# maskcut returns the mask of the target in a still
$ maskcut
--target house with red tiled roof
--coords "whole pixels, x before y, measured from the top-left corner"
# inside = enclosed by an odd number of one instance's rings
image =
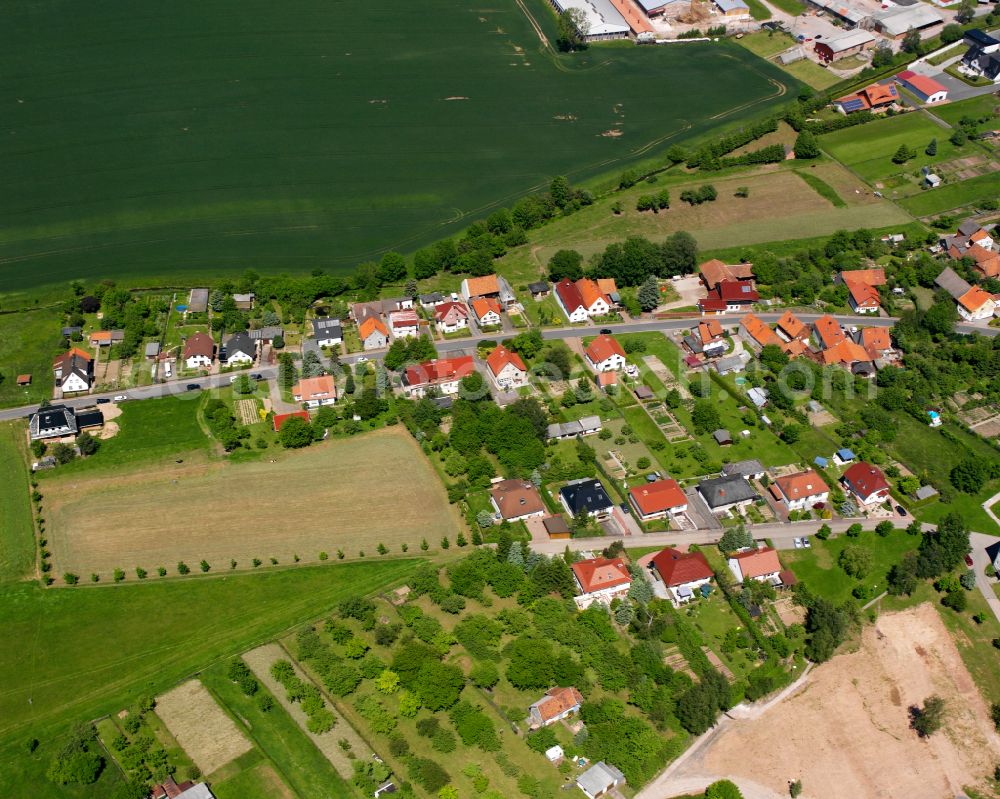
[[[813,321],[813,329],[814,337],[821,350],[823,350],[834,347],[845,340],[846,336],[843,331],[839,323],[830,315],[825,315]]]
[[[600,602],[608,606],[613,599],[627,596],[632,579],[624,560],[620,558],[611,559],[600,557],[575,562],[571,567],[581,594],[575,597],[575,602],[580,609],[585,609],[595,602]]]
[[[554,285],[554,290],[557,302],[569,321],[575,323],[584,322],[593,317],[603,316],[608,314],[613,304],[610,295],[603,290],[600,282],[587,278],[574,281],[564,278]],[[606,286],[611,287],[613,283],[604,282]]]
[[[603,334],[593,339],[584,352],[588,363],[595,372],[601,372],[618,371],[624,368],[626,364],[625,352],[615,338],[609,335]]]
[[[771,345],[780,346],[782,342],[776,333],[753,313],[749,313],[740,319],[739,331],[744,341],[755,351],[760,351],[764,346]]]
[[[965,252],[963,257],[973,258],[974,263],[973,268],[984,277],[991,278],[995,278],[1000,277],[1000,253],[986,248],[980,244],[976,243],[970,246]]]
[[[729,265],[716,258],[699,265],[700,278],[708,291],[714,291],[719,283],[726,281],[753,280],[754,276],[752,264],[745,263]]]
[[[379,349],[388,346],[389,340],[389,330],[379,317],[375,316],[367,316],[359,325],[359,337],[365,350]]]
[[[543,698],[532,704],[529,708],[529,726],[533,729],[550,725],[579,711],[584,699],[576,687],[556,687],[548,690]]]
[[[833,100],[834,106],[839,113],[848,114],[865,110],[878,110],[888,107],[900,99],[899,93],[895,85],[890,83],[886,85],[875,83],[849,95]]]
[[[736,313],[749,310],[752,305],[760,300],[759,293],[755,290],[753,280],[725,280],[718,283],[714,289],[708,293],[706,298],[699,299],[698,305],[702,315],[713,314]]]
[[[866,327],[861,330],[861,344],[870,357],[873,361],[885,357],[891,353],[893,349],[891,340],[890,329],[886,327]]]
[[[842,476],[841,481],[845,487],[857,500],[862,506],[876,505],[886,501],[890,496],[890,487],[883,473],[878,467],[863,461],[858,461],[845,470]]]
[[[509,309],[517,303],[516,295],[507,280],[502,275],[493,274],[484,276],[462,279],[460,291],[466,302],[470,304],[473,299],[480,297],[486,297],[494,299],[505,309]]]
[[[769,491],[776,500],[784,503],[788,510],[799,510],[808,509],[819,503],[825,503],[829,497],[829,490],[827,485],[820,476],[813,469],[804,471],[776,478],[769,487]]]
[[[401,383],[404,396],[422,398],[432,389],[438,391],[443,395],[453,395],[458,393],[461,380],[476,371],[472,356],[461,356],[450,358],[435,359],[407,367],[402,374]]]
[[[870,363],[873,359],[862,346],[846,338],[837,344],[822,351],[823,362],[828,365],[841,365],[849,368],[858,363]]]
[[[527,385],[528,381],[528,373],[523,361],[518,354],[507,349],[504,345],[500,345],[490,353],[486,360],[488,373],[498,389],[508,391]]]
[[[581,278],[576,283],[589,317],[606,315],[610,310],[612,303],[597,281],[587,278]]]
[[[451,301],[447,301],[434,306],[434,317],[437,328],[444,333],[453,333],[468,328],[469,311],[464,303]]]
[[[471,300],[470,306],[474,317],[480,329],[496,327],[502,324],[502,320],[501,316],[502,310],[499,301],[492,297],[481,297]]]
[[[316,408],[322,405],[330,405],[336,402],[337,396],[335,383],[332,374],[302,379],[292,387],[294,401],[306,403],[309,408]]]
[[[685,553],[668,546],[655,555],[650,562],[650,569],[655,578],[661,582],[676,605],[684,604],[694,597],[694,593],[712,580],[714,574],[705,557],[700,551]]]
[[[931,77],[917,73],[911,70],[905,70],[895,76],[896,81],[908,89],[926,104],[941,102],[947,99],[948,93],[947,88]]]
[[[978,286],[974,286],[956,299],[959,317],[967,321],[980,321],[990,319],[994,314],[997,307],[992,295]]]
[[[762,582],[770,582],[775,585],[780,585],[779,575],[782,569],[776,550],[771,546],[758,549],[748,550],[734,554],[728,560],[728,565],[737,583],[742,583],[747,580],[756,580]]]
[[[876,286],[886,285],[886,280],[884,270],[880,268],[848,270],[839,273],[835,282],[845,285],[849,290],[848,301],[850,306],[855,313],[862,314],[877,314],[880,309],[880,297]]]
[[[786,344],[797,340],[807,345],[810,334],[808,326],[796,317],[790,310],[786,310],[779,319],[776,324],[775,332]]]
[[[629,492],[629,500],[641,520],[648,521],[676,516],[686,513],[688,505],[687,497],[676,481],[670,477],[650,482],[631,488]]]
[[[183,357],[187,369],[210,368],[215,354],[215,344],[211,336],[206,333],[198,332],[193,334],[186,340],[183,351]]]

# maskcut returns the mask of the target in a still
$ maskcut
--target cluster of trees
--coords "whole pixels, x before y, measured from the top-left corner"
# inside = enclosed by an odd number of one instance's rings
[[[824,598],[811,594],[804,585],[800,585],[796,598],[807,608],[805,627],[807,635],[805,654],[812,662],[821,663],[830,659],[839,646],[860,622],[856,605],[850,600],[838,606]]]
[[[669,189],[665,188],[654,194],[640,195],[636,201],[636,210],[641,212],[652,210],[655,214],[660,210],[665,210],[670,208],[670,196]]]
[[[526,477],[545,461],[544,443],[546,439],[548,415],[535,398],[521,399],[501,410],[483,389],[481,375],[474,373],[461,382],[467,396],[483,396],[482,400],[458,399],[452,407],[452,426],[448,436],[448,444],[454,454],[451,458],[453,476],[464,475],[469,485],[485,485],[494,475],[494,465],[483,455],[484,450],[497,457],[508,476]]]
[[[45,773],[49,780],[60,785],[88,785],[96,782],[106,763],[100,752],[96,729],[90,724],[77,726],[68,739],[53,757]]]
[[[779,163],[785,160],[785,150],[784,145],[774,144],[746,152],[737,156],[730,156],[718,159],[714,159],[703,164],[701,169],[705,171],[712,171],[739,166],[772,163]]]
[[[327,707],[320,691],[315,685],[298,677],[290,661],[282,659],[273,663],[270,670],[272,677],[284,687],[290,702],[298,702],[307,717],[307,729],[314,734],[320,734],[331,730],[336,722],[334,715]]]
[[[122,724],[126,734],[119,734],[109,743],[118,763],[130,777],[130,782],[144,785],[151,780],[161,781],[175,772],[175,766],[169,762],[167,753],[163,747],[159,745],[149,730],[141,731],[145,714],[154,707],[152,698],[145,698],[130,708]]]
[[[394,371],[399,371],[405,364],[424,362],[437,357],[437,352],[431,339],[424,336],[417,336],[412,338],[395,339],[386,353],[383,360],[385,368]]]
[[[666,278],[692,272],[697,265],[698,252],[696,240],[687,232],[677,231],[658,245],[641,236],[628,237],[624,242],[609,244],[603,252],[594,257],[590,272],[593,277],[614,278],[620,287],[639,286],[651,275]]]
[[[688,203],[693,206],[708,202],[712,202],[716,200],[718,195],[716,188],[710,184],[700,186],[698,189],[687,189],[681,192],[680,197],[681,200]]]
[[[717,169],[720,159],[732,152],[770,133],[777,132],[779,121],[776,117],[760,121],[709,142],[690,154],[685,154],[683,148],[672,149],[666,154],[670,159],[679,161],[686,160],[686,165],[690,168]]]
[[[212,433],[228,452],[240,447],[243,441],[249,439],[250,433],[247,428],[237,423],[228,405],[221,400],[213,398],[206,403],[203,410],[203,415]]]

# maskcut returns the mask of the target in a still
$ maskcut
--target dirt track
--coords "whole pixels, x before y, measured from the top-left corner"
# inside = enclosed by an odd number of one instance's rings
[[[860,651],[839,656],[814,670],[801,690],[755,720],[727,721],[722,730],[662,784],[657,797],[671,796],[724,775],[740,783],[748,797],[787,796],[788,781],[802,779],[805,796],[826,799],[856,799],[860,797],[940,798],[960,795],[964,786],[979,786],[1000,760],[1000,739],[992,727],[987,706],[975,686],[935,608],[927,603],[911,610],[882,616],[876,625],[865,629]],[[947,714],[944,731],[923,742],[908,727],[907,708],[936,693],[946,700]]]

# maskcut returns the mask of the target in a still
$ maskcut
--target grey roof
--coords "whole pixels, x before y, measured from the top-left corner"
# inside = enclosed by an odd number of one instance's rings
[[[959,224],[957,229],[958,233],[965,237],[969,237],[980,229],[980,224],[974,220],[968,219]]]
[[[721,374],[734,371],[742,371],[749,360],[749,356],[745,350],[739,353],[721,358],[716,361],[714,365],[717,371]]]
[[[202,782],[195,785],[179,794],[175,799],[215,799],[215,795],[210,790],[206,783]]]
[[[76,413],[76,421],[78,429],[103,425],[104,421],[104,416],[102,411],[97,408],[87,408]]]
[[[700,338],[693,335],[688,335],[683,338],[683,343],[694,353],[699,354],[703,352],[703,347]]]
[[[569,525],[561,515],[557,515],[544,518],[543,521],[543,525],[548,533],[565,533],[571,531]]]
[[[254,342],[246,332],[241,332],[233,335],[225,344],[227,359],[237,352],[241,352],[246,354],[252,356],[256,353],[256,348]]]
[[[635,387],[634,392],[637,398],[642,399],[651,399],[654,395],[653,391],[649,386],[642,384]]]
[[[779,54],[778,59],[783,65],[791,64],[804,59],[807,57],[805,50],[799,46],[797,47],[793,47],[783,53]]]
[[[719,429],[712,433],[713,437],[719,444],[732,443],[732,437],[729,431],[725,429]]]
[[[255,341],[272,340],[276,337],[283,337],[284,333],[283,328],[276,326],[270,326],[248,331],[251,340]]]
[[[62,328],[61,333],[64,337],[70,337],[75,333],[79,333],[82,331],[82,327],[78,326],[68,326]]]
[[[159,342],[150,342],[146,344],[144,352],[146,357],[154,357],[160,354],[160,346]]]
[[[208,307],[209,291],[207,288],[197,288],[190,291],[189,299],[187,305],[189,311],[200,312],[206,311]]]
[[[824,8],[832,14],[840,18],[845,19],[855,25],[859,24],[870,17],[868,12],[850,6],[838,0],[810,0],[813,4]]]
[[[761,474],[766,471],[764,466],[759,460],[753,459],[749,459],[726,464],[722,468],[722,474],[728,477],[737,476],[746,478],[752,475]]]
[[[749,8],[743,0],[715,0],[716,5],[723,11],[726,12],[734,10],[740,10],[749,11]]]
[[[419,295],[419,302],[422,304],[438,304],[444,300],[443,294],[439,292],[431,292],[431,293]]]
[[[628,35],[630,27],[621,13],[617,9],[610,0],[554,0],[560,12],[572,9],[578,9],[583,12],[588,25],[587,36],[597,36],[615,34]]]
[[[648,13],[676,2],[680,2],[683,0],[638,0],[639,5]]]
[[[760,408],[767,404],[769,394],[766,389],[758,387],[753,387],[748,390],[747,395],[756,407]]]
[[[554,438],[570,436],[597,431],[601,428],[601,422],[599,416],[590,416],[584,417],[579,420],[562,423],[556,423],[548,425],[548,438]]]
[[[318,339],[337,338],[342,338],[342,326],[339,319],[327,318],[318,318],[312,320],[312,324],[314,337]]]
[[[914,495],[917,500],[923,500],[938,495],[938,491],[932,486],[928,485],[924,485],[917,490]]]
[[[534,294],[544,292],[549,290],[550,288],[549,284],[545,281],[540,281],[531,283],[528,286],[529,291]]]
[[[869,32],[864,30],[853,30],[826,40],[824,43],[833,53],[837,53],[875,41],[876,37]]]
[[[559,490],[560,494],[569,509],[574,514],[582,510],[589,512],[595,512],[605,510],[613,507],[613,503],[600,481],[596,479],[583,479],[571,482]]]
[[[957,274],[951,267],[947,267],[935,280],[935,284],[949,293],[953,298],[957,299],[966,293],[972,286]]]
[[[759,495],[744,477],[733,476],[716,478],[705,480],[698,484],[697,489],[711,509],[739,502],[758,499]]]
[[[45,408],[41,408],[30,417],[29,426],[30,434],[32,439],[69,435],[75,435],[78,429],[75,411],[70,407],[62,405],[53,405]]]
[[[233,300],[237,303],[249,303],[253,302],[255,298],[255,294],[252,292],[248,293],[236,293],[232,294]]]
[[[927,5],[921,3],[913,6],[891,8],[884,10],[876,11],[873,15],[877,23],[884,32],[892,37],[904,34],[911,29],[918,30],[944,21],[943,17]]]
[[[609,789],[625,782],[625,778],[621,771],[603,761],[600,761],[578,776],[576,782],[578,786],[590,796],[597,796],[605,792]]]

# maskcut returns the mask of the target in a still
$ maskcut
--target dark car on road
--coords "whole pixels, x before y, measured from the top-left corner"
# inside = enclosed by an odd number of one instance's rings
[[[907,511],[900,505],[896,505],[895,509],[900,517],[904,517],[907,515]]]
[[[191,384],[187,384],[186,389],[189,391],[199,390],[202,388],[201,384],[193,383],[189,383]]]
[[[99,398],[97,399],[96,400],[96,404],[106,404],[110,403],[110,399],[106,398]]]
[[[610,335],[612,332],[612,330],[608,328],[603,328],[598,332],[603,335]]]
[[[262,373],[252,373],[250,376],[252,380],[258,381],[262,381],[265,379]]]

